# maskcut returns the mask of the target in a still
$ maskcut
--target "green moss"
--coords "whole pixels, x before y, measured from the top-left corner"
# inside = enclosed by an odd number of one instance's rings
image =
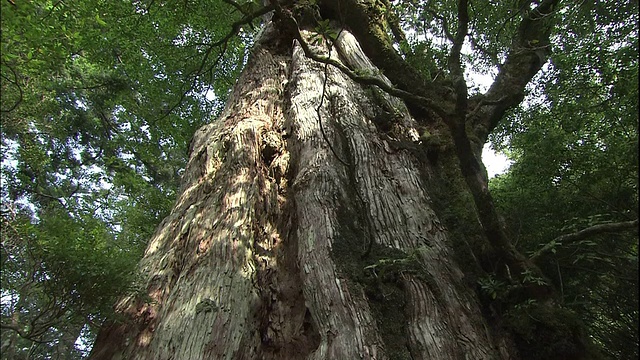
[[[385,349],[390,359],[411,359],[406,342],[406,331],[405,326],[406,322],[405,307],[407,298],[400,276],[403,271],[412,271],[407,269],[406,255],[398,250],[376,246],[372,251],[372,258],[378,258],[378,261],[369,260],[370,265],[363,267],[362,284],[380,333],[385,345]]]
[[[400,277],[403,272],[417,273],[420,269],[419,265],[416,260],[406,253],[397,249],[383,246],[373,243],[367,256],[363,256],[363,250],[369,243],[362,221],[355,212],[345,207],[338,209],[338,219],[346,219],[339,224],[339,235],[334,242],[331,255],[341,276],[347,280],[347,285],[353,293],[364,293],[369,301],[370,307],[380,334],[385,345],[386,352],[390,359],[411,359],[406,342],[407,340],[405,326],[406,322],[405,305],[407,297]]]
[[[486,266],[485,258],[491,258],[491,248],[479,223],[473,199],[460,172],[457,156],[453,152],[451,148],[442,148],[439,154],[439,160],[434,167],[435,173],[428,178],[428,185],[436,214],[448,230],[450,242],[455,254],[457,261],[464,273],[475,279],[484,275],[486,271],[491,270],[491,265]]]
[[[512,333],[522,359],[527,360],[539,359],[560,360],[581,359],[594,358],[588,354],[587,345],[582,340],[586,338],[583,332],[584,327],[578,318],[576,314],[566,309],[534,303],[526,306],[515,307],[507,312],[505,318],[505,328]]]

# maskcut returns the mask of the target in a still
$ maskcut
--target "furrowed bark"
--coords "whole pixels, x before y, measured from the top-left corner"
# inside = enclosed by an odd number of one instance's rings
[[[305,275],[305,297],[317,311],[312,311],[322,338],[316,358],[352,358],[360,356],[383,359],[390,355],[383,350],[394,346],[394,358],[401,354],[410,354],[417,358],[455,358],[464,354],[472,354],[474,358],[496,357],[485,332],[472,294],[463,291],[462,273],[450,259],[452,255],[444,231],[433,211],[420,174],[414,167],[409,153],[388,154],[385,149],[389,145],[379,138],[373,121],[375,106],[364,91],[335,68],[327,71],[329,104],[321,110],[326,128],[331,128],[329,139],[351,166],[345,166],[332,154],[320,133],[316,112],[302,109],[312,109],[319,101],[324,80],[323,67],[305,58],[299,46],[294,52],[291,86],[299,91],[291,95],[300,142],[291,148],[293,160],[299,154],[297,175],[293,183],[299,215],[299,252]],[[373,241],[372,259],[386,251],[401,254],[400,261],[415,253],[417,271],[398,272],[394,291],[408,295],[404,316],[408,327],[403,349],[385,340],[379,328],[394,319],[375,318],[371,313],[378,305],[354,279],[367,275],[365,267],[377,264],[366,258],[361,258]],[[361,52],[353,37],[346,33],[339,46],[352,50],[340,52],[361,56]],[[404,110],[405,122],[416,125]],[[358,61],[355,55],[349,62]]]
[[[268,345],[268,305],[271,301],[269,287],[271,270],[280,261],[288,263],[285,247],[276,252],[275,247],[280,245],[289,217],[282,215],[281,209],[288,206],[281,193],[286,190],[284,173],[288,165],[288,153],[284,150],[279,129],[284,119],[281,98],[286,83],[287,69],[290,60],[257,47],[232,94],[227,107],[219,119],[197,131],[192,142],[191,158],[185,172],[182,191],[171,215],[164,220],[151,240],[140,266],[142,294],[134,294],[121,300],[115,308],[127,318],[124,322],[115,323],[101,333],[91,357],[99,359],[122,358],[140,359],[257,358],[260,351]],[[293,305],[290,326],[304,326],[305,309]],[[299,292],[292,284],[285,298],[293,302]],[[295,284],[283,274],[282,281]],[[304,335],[298,342],[305,343]]]
[[[275,16],[257,43],[221,117],[196,132],[180,195],[170,216],[161,223],[140,264],[140,291],[122,299],[115,308],[123,319],[106,326],[97,339],[92,359],[504,359],[527,358],[516,350],[513,340],[486,321],[474,290],[476,282],[465,278],[453,250],[454,240],[436,214],[434,202],[445,195],[431,185],[442,166],[419,134],[427,127],[437,126],[450,133],[453,149],[438,148],[434,151],[448,154],[451,183],[466,183],[474,202],[461,211],[482,225],[487,239],[516,271],[533,267],[509,244],[490,196],[477,144],[471,144],[465,123],[468,110],[466,90],[442,97],[419,78],[396,83],[393,69],[390,80],[374,64],[381,60],[385,67],[395,63],[382,39],[371,1],[324,1],[322,5],[351,18],[354,34],[343,29],[335,43],[325,39],[312,46],[310,33],[299,28],[293,11],[274,2]],[[412,116],[404,102],[370,84],[398,84],[399,88],[415,90],[430,101],[442,101],[447,110],[418,119]],[[368,17],[371,27],[360,29],[353,25]],[[372,74],[366,82],[356,71]],[[456,37],[464,39],[464,25]]]
[[[256,48],[221,117],[196,133],[180,196],[171,215],[163,221],[149,245],[140,267],[142,292],[122,299],[116,307],[126,320],[113,323],[101,332],[92,353],[92,359],[197,359],[202,358],[239,359],[416,358],[457,359],[465,355],[477,359],[508,358],[508,348],[502,341],[502,351],[496,350],[496,342],[487,331],[475,296],[455,263],[447,234],[434,212],[424,176],[430,168],[409,151],[392,151],[392,143],[380,134],[376,125],[385,109],[396,108],[398,137],[416,141],[416,124],[400,101],[355,83],[339,71],[308,59],[298,44],[287,48],[286,41],[270,40]],[[340,41],[341,49],[349,49],[352,58],[339,60],[354,64],[366,59],[353,36],[345,32]],[[321,133],[318,120],[323,121],[326,137],[350,166],[339,162]],[[322,107],[317,108],[323,93],[326,98]]]

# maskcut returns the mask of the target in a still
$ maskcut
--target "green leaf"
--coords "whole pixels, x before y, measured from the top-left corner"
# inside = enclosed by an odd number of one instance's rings
[[[107,23],[100,18],[99,14],[96,14],[95,17],[96,22],[100,25],[103,26],[107,26]]]

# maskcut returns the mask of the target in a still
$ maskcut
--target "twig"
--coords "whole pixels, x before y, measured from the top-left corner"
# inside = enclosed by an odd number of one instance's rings
[[[432,15],[435,18],[441,21],[442,23],[442,27],[446,38],[453,43],[455,41],[453,36],[449,30],[448,25],[448,21],[445,17],[440,15],[434,10],[429,8],[425,8],[425,11]]]
[[[243,12],[244,16],[240,20],[236,21],[232,24],[231,29],[224,37],[217,41],[208,45],[199,67],[190,74],[194,76],[188,89],[181,92],[181,95],[177,102],[161,116],[149,122],[154,123],[160,121],[170,115],[177,107],[181,105],[189,92],[194,89],[197,82],[198,77],[203,74],[212,70],[217,65],[224,55],[228,45],[228,41],[239,33],[243,25],[250,24],[253,20],[266,14],[274,9],[274,5],[269,5],[258,9],[252,13],[246,14]],[[222,46],[220,53],[214,63],[205,70],[205,66],[214,48],[218,47]],[[227,3],[232,3],[232,1],[224,1]]]
[[[576,232],[559,236],[554,239],[530,256],[530,260],[534,261],[543,254],[551,250],[556,245],[562,243],[574,242],[592,236],[608,232],[617,232],[635,229],[637,230],[638,224],[638,219],[632,221],[600,224],[592,226]]]
[[[471,112],[466,115],[467,119],[470,119],[474,117],[479,111],[481,107],[489,105],[496,105],[501,103],[507,100],[509,96],[507,95],[506,95],[496,100],[488,100],[485,98],[482,99],[475,108]]]
[[[23,98],[23,91],[21,85],[20,87],[18,76],[15,70],[8,64],[4,61],[3,60],[4,65],[8,67],[12,73],[14,77],[14,81],[10,79],[4,75],[1,76],[4,78],[10,83],[17,87],[19,92],[19,97],[17,101],[7,110],[2,109],[0,112],[8,113],[16,109],[18,105],[22,102]]]

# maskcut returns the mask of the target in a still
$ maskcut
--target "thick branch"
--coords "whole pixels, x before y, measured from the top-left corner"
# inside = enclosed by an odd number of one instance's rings
[[[387,22],[397,43],[402,43],[400,42],[406,41],[406,36],[400,25],[400,20],[396,13],[393,9],[393,5],[387,0],[383,0],[384,5],[387,9]]]
[[[331,65],[337,68],[351,79],[361,84],[368,85],[374,85],[389,94],[418,105],[424,108],[432,110],[440,116],[446,118],[452,115],[452,111],[448,110],[429,98],[419,95],[419,92],[410,92],[393,86],[384,81],[381,77],[359,74],[347,66],[340,62],[327,56],[317,54],[310,48],[308,44],[303,38],[296,19],[284,9],[278,9],[279,16],[285,21],[287,21],[292,33],[301,46],[306,56],[318,62]]]
[[[455,37],[453,39],[453,45],[449,57],[448,65],[451,73],[454,77],[463,76],[461,61],[461,50],[468,31],[469,16],[468,11],[468,4],[466,0],[459,0],[458,3],[458,16],[457,14],[458,25]]]
[[[477,138],[484,142],[489,134],[497,125],[507,111],[519,105],[523,99],[526,86],[547,61],[551,53],[550,42],[551,27],[548,20],[557,6],[558,0],[545,0],[532,10],[525,14],[523,19],[520,23],[511,48],[494,82],[486,94],[486,98],[494,104],[484,107],[477,114],[474,124]]]
[[[484,232],[493,250],[499,259],[504,262],[513,273],[520,274],[527,272],[532,272],[542,279],[546,279],[543,273],[534,263],[519,252],[511,242],[506,233],[504,224],[498,213],[487,185],[488,181],[482,164],[473,150],[464,125],[456,122],[448,122],[454,142],[456,153],[460,163],[460,169],[472,196]],[[556,295],[555,290],[550,286],[551,282],[546,280],[545,284],[531,284],[527,286],[526,291],[531,298],[538,300],[542,303],[553,301]]]
[[[622,222],[599,224],[584,229],[576,232],[559,236],[548,243],[529,258],[533,261],[549,251],[559,244],[566,244],[582,240],[589,237],[604,233],[619,232],[633,230],[638,228],[638,220]]]
[[[467,34],[469,18],[468,13],[468,4],[466,0],[458,0],[458,27],[454,39],[448,65],[454,80],[454,86],[456,93],[456,111],[454,116],[448,119],[444,119],[451,133],[455,146],[456,154],[460,162],[460,168],[471,193],[476,207],[478,211],[478,215],[486,236],[497,255],[507,266],[518,274],[532,272],[544,279],[542,272],[530,261],[516,250],[507,235],[502,221],[497,211],[487,185],[488,181],[485,170],[474,149],[467,133],[466,122],[468,111],[468,97],[466,84],[464,80],[460,56],[461,49]],[[545,285],[532,285],[526,289],[532,298],[545,302],[551,300],[555,295],[554,289],[549,286],[550,282]],[[475,113],[479,110],[477,105],[472,112]]]
[[[394,48],[385,28],[385,22],[377,15],[376,10],[381,4],[371,0],[364,1],[348,0],[324,0],[321,4],[336,13],[341,12],[341,16],[345,19],[346,25],[358,40],[367,57],[379,68],[384,71],[385,76],[392,82],[397,89],[412,94],[420,94],[420,97],[430,99],[430,104],[437,104],[442,107],[451,102],[449,90],[441,86],[435,86],[400,56]],[[416,103],[407,98],[403,97],[411,105],[424,106],[424,104]]]
[[[6,324],[1,324],[0,322],[0,328],[8,330],[11,330],[15,332],[21,337],[25,339],[30,339],[28,334],[24,332],[17,326]]]
[[[468,11],[468,4],[466,0],[458,0],[458,25],[455,37],[453,40],[453,46],[450,53],[448,61],[448,65],[454,81],[454,89],[456,93],[456,112],[459,122],[464,122],[467,109],[467,100],[468,96],[467,85],[465,81],[461,61],[461,50],[468,31],[469,16]]]

